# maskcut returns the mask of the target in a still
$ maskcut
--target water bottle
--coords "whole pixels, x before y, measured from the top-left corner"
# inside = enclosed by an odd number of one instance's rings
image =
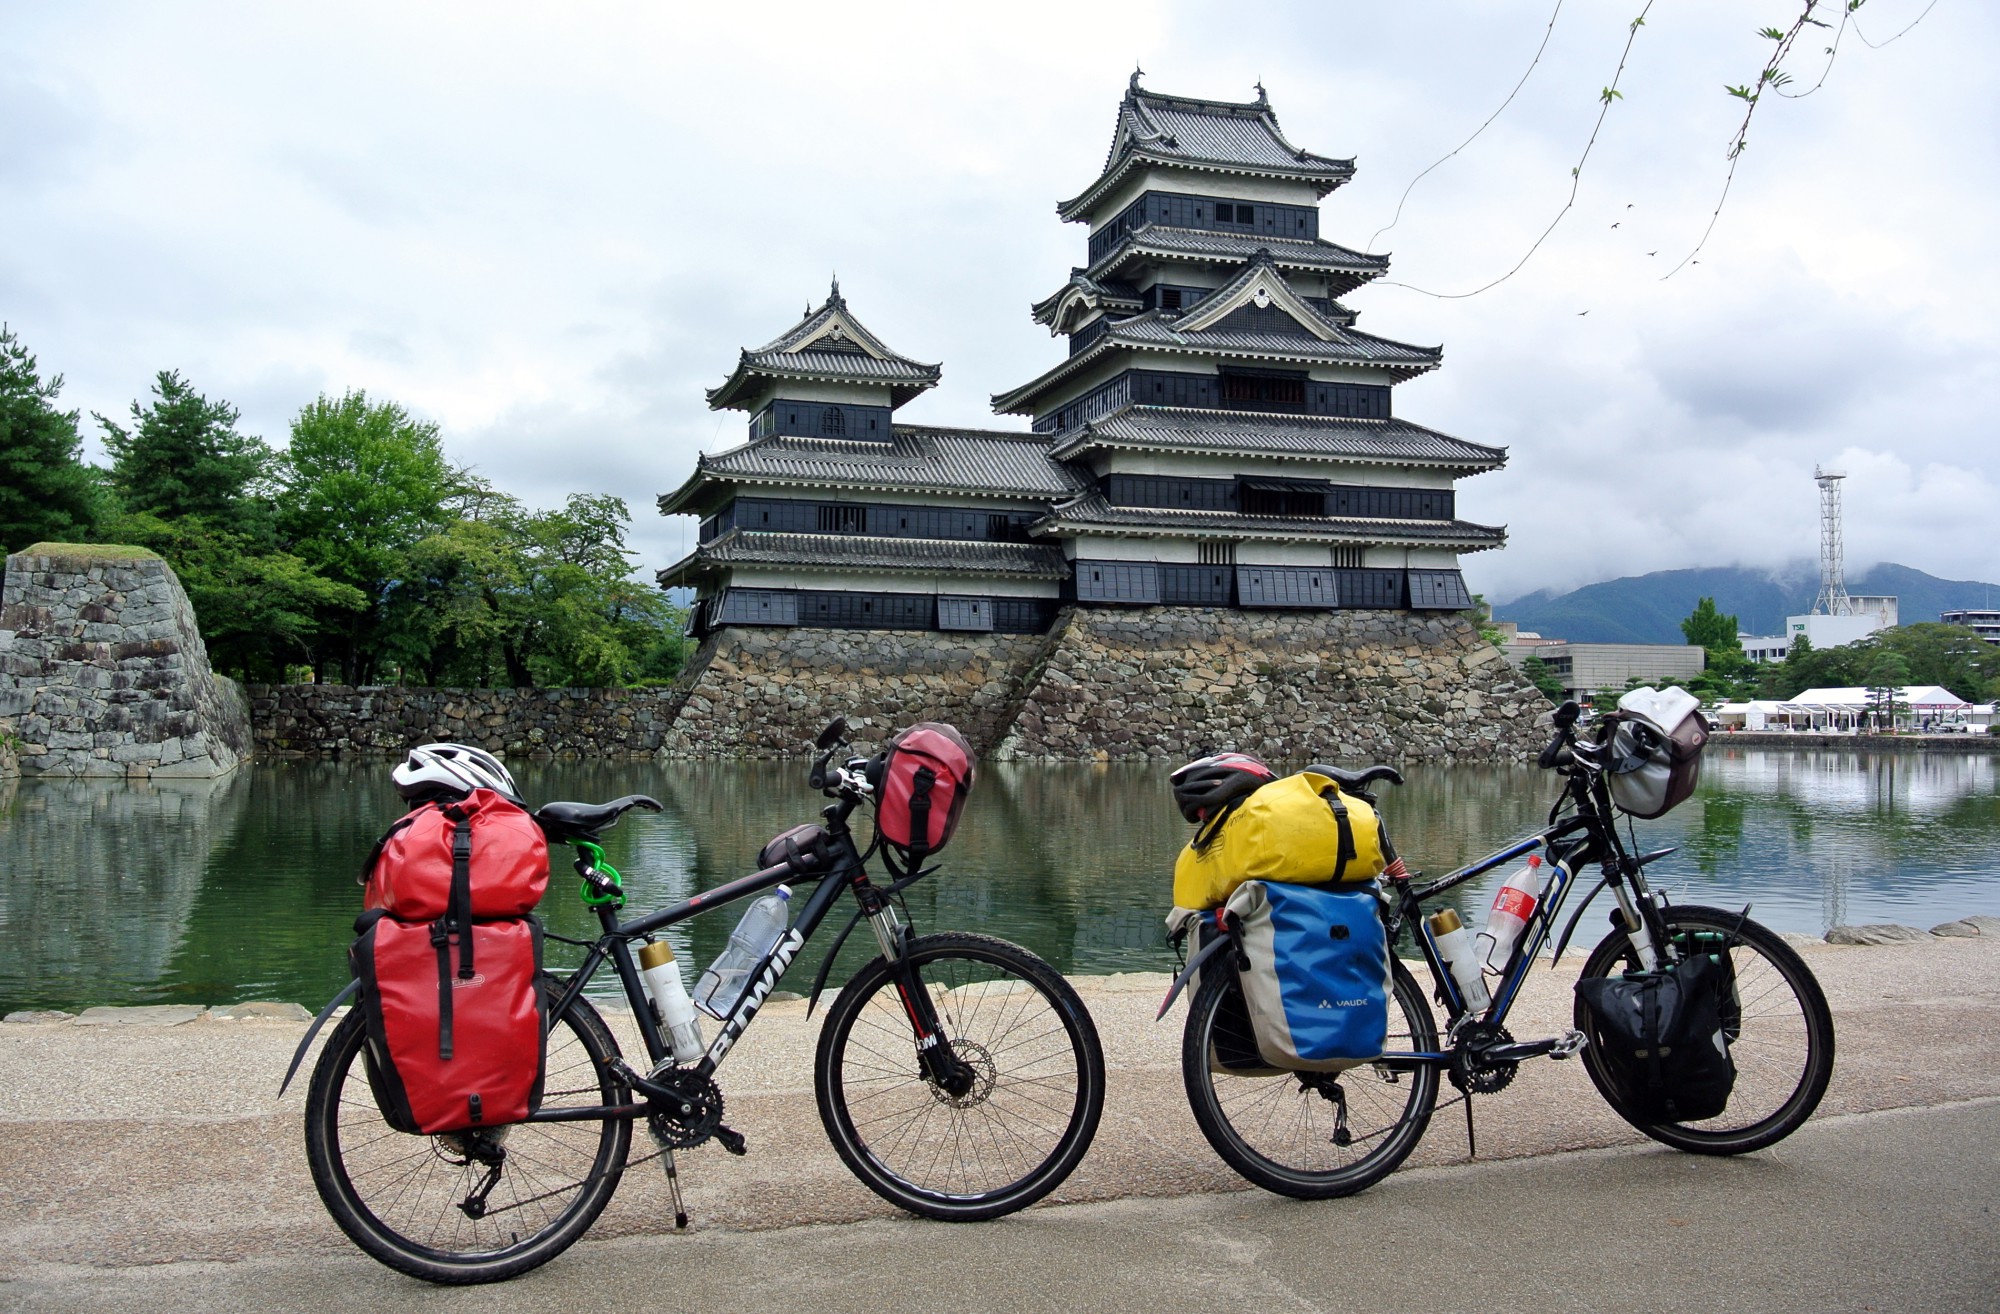
[[[789,918],[787,902],[792,894],[788,886],[779,884],[774,893],[753,902],[732,933],[727,948],[702,975],[694,992],[693,1004],[718,1020],[729,1015],[751,984],[751,976],[787,929]]]
[[[1482,976],[1471,938],[1455,910],[1447,908],[1429,918],[1428,923],[1439,953],[1457,986],[1469,1011],[1476,1014],[1485,1010],[1491,1002],[1490,994]]]
[[[1498,974],[1505,972],[1522,931],[1540,901],[1545,884],[1541,854],[1531,854],[1523,868],[1511,874],[1497,892],[1485,926],[1477,938],[1486,970]]]
[[[653,1004],[656,1015],[666,1031],[674,1057],[680,1064],[692,1064],[700,1058],[704,1050],[698,1017],[684,984],[679,965],[670,946],[664,941],[654,941],[641,946],[638,955],[642,981]]]

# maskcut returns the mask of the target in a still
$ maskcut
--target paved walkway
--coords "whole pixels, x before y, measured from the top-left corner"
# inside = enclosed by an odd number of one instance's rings
[[[1762,1154],[1725,1162],[1654,1151],[1607,1111],[1576,1064],[1530,1063],[1507,1091],[1478,1103],[1481,1163],[1468,1164],[1457,1110],[1439,1116],[1408,1168],[1352,1202],[1300,1207],[1247,1191],[1205,1145],[1186,1110],[1177,1067],[1179,1013],[1154,1026],[1159,977],[1098,978],[1082,982],[1114,1068],[1103,1126],[1090,1156],[1053,1202],[1006,1223],[954,1228],[903,1220],[847,1176],[823,1138],[810,1093],[811,1044],[819,1024],[797,1004],[772,1005],[722,1071],[732,1121],[750,1137],[751,1157],[733,1161],[712,1146],[683,1158],[695,1235],[669,1239],[664,1187],[649,1166],[635,1169],[594,1231],[511,1308],[570,1306],[561,1286],[601,1261],[628,1277],[615,1302],[628,1308],[650,1291],[662,1307],[748,1305],[725,1294],[733,1273],[799,1270],[784,1288],[809,1308],[854,1309],[872,1290],[940,1277],[907,1270],[934,1255],[951,1283],[1014,1282],[1022,1309],[1089,1302],[1125,1309],[1089,1258],[1124,1255],[1140,1266],[1130,1280],[1157,1300],[1192,1287],[1217,1290],[1290,1252],[1299,1266],[1259,1287],[1281,1307],[1337,1303],[1317,1274],[1336,1244],[1343,1265],[1365,1256],[1386,1286],[1445,1308],[1481,1306],[1463,1276],[1501,1255],[1531,1274],[1577,1272],[1598,1283],[1621,1271],[1599,1229],[1629,1229],[1626,1205],[1686,1240],[1686,1294],[1658,1306],[1700,1308],[1704,1280],[1818,1291],[1797,1274],[1817,1262],[1830,1274],[1875,1260],[1880,1273],[1991,1278],[1994,1144],[2000,1061],[2000,935],[1892,946],[1805,948],[1836,1012],[1840,1055],[1820,1126]],[[246,1309],[339,1275],[342,1291],[382,1293],[402,1282],[356,1254],[325,1216],[307,1178],[300,1139],[301,1093],[273,1098],[299,1024],[202,1020],[171,1027],[5,1024],[0,1039],[0,1308],[202,1302]],[[1574,964],[1537,976],[1516,1033],[1554,1033],[1566,1015]],[[1931,1200],[1942,1210],[1955,1191],[1977,1195],[1961,1226],[1909,1227],[1907,1251],[1869,1236]],[[687,1255],[713,1299],[695,1301],[661,1256]],[[1399,1288],[1389,1275],[1442,1245],[1432,1278]],[[868,1278],[869,1241],[892,1242],[895,1270]],[[1815,1240],[1817,1219],[1842,1202],[1854,1218]],[[865,1225],[751,1238],[745,1233],[805,1224]],[[1274,1228],[1265,1238],[1233,1239],[1236,1220]],[[1077,1255],[1073,1269],[1033,1277],[1063,1254]],[[1961,1253],[1970,1229],[1984,1238],[1979,1254]],[[1546,1157],[1610,1146],[1613,1156]]]

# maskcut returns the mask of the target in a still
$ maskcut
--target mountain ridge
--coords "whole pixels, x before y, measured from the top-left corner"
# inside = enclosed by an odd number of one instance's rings
[[[1695,568],[1663,571],[1600,582],[1562,593],[1541,589],[1494,607],[1495,620],[1514,622],[1521,630],[1577,642],[1680,644],[1686,641],[1679,627],[1702,597],[1713,597],[1719,612],[1736,615],[1742,633],[1773,636],[1782,634],[1787,616],[1807,613],[1818,591],[1817,568],[1801,560],[1773,570],[1736,567]],[[2000,584],[1942,579],[1913,568],[1885,561],[1847,580],[1849,594],[1897,596],[1901,624],[1935,621],[1942,610],[2000,605]]]

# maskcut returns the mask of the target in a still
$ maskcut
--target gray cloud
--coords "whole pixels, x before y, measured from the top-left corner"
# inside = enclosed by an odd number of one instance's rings
[[[1063,356],[1026,310],[1084,260],[1085,233],[1051,213],[1100,167],[1117,99],[1135,57],[1155,87],[1237,98],[1261,76],[1295,143],[1359,160],[1360,176],[1325,203],[1324,232],[1355,246],[1389,219],[1407,182],[1488,116],[1533,54],[1545,16],[1485,6],[1274,6],[1235,40],[1192,0],[1118,9],[1027,3],[1004,13],[929,9],[921,24],[824,5],[511,11],[451,5],[314,12],[195,4],[104,23],[86,11],[34,9],[0,60],[1,313],[70,385],[64,404],[117,415],[165,367],[243,408],[245,429],[277,439],[311,396],[361,386],[440,423],[449,452],[539,506],[578,490],[625,496],[649,566],[678,555],[686,529],[650,513],[704,448],[739,440],[743,417],[708,412],[701,391],[822,296],[834,269],[859,316],[903,352],[944,363],[944,385],[902,412],[912,421],[1003,426],[986,401]],[[1466,559],[1472,583],[1493,597],[1662,568],[1727,563],[1775,568],[1813,553],[1815,462],[1848,465],[1848,551],[1957,577],[1989,576],[2000,270],[1990,258],[2000,134],[1991,77],[2000,21],[1983,6],[1940,6],[1907,38],[1878,52],[1849,42],[1822,92],[1764,105],[1733,193],[1701,262],[1660,283],[1714,208],[1737,106],[1717,89],[1752,76],[1765,51],[1731,2],[1705,0],[1644,28],[1571,212],[1517,278],[1471,300],[1438,300],[1386,284],[1350,297],[1368,330],[1447,348],[1444,370],[1398,390],[1400,414],[1512,453],[1509,468],[1462,484],[1461,514],[1510,527],[1508,549]],[[1566,6],[1543,62],[1508,112],[1472,147],[1424,180],[1381,245],[1397,254],[1391,281],[1447,292],[1479,285],[1514,263],[1560,204],[1630,17],[1600,6]],[[1914,0],[1874,0],[1866,11],[1877,39],[1916,14]]]

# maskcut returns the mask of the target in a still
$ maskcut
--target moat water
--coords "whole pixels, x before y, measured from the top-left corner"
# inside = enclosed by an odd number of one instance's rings
[[[382,761],[260,763],[215,782],[0,780],[0,1009],[284,999],[316,1006],[346,983],[345,950],[360,903],[356,867],[400,808]],[[2000,915],[2000,773],[1992,756],[1711,748],[1699,794],[1662,820],[1636,823],[1640,845],[1681,849],[1649,870],[1677,901],[1739,907],[1778,929],[1818,935],[1834,924],[1891,921],[1924,927],[1969,914]],[[918,929],[974,929],[1022,942],[1072,975],[1170,969],[1174,959],[1161,938],[1174,856],[1190,832],[1170,803],[1162,766],[988,765],[939,872],[907,894]],[[660,815],[632,814],[606,838],[608,857],[626,874],[633,912],[662,905],[746,872],[768,836],[817,814],[801,763],[529,763],[517,773],[529,799],[600,799],[646,791],[667,805]],[[1528,767],[1417,768],[1383,802],[1399,847],[1413,867],[1439,875],[1535,828],[1546,814],[1552,779]],[[734,908],[673,929],[682,958],[697,967],[719,953],[736,918]],[[541,910],[551,930],[581,937],[596,929],[562,864]],[[1481,921],[1499,872],[1456,893],[1467,921]],[[813,943],[784,985],[805,990],[824,950]],[[851,941],[831,979],[838,984],[863,957],[865,934]],[[1595,908],[1578,936],[1586,947],[1599,936]],[[576,951],[551,943],[551,962],[573,961]]]

